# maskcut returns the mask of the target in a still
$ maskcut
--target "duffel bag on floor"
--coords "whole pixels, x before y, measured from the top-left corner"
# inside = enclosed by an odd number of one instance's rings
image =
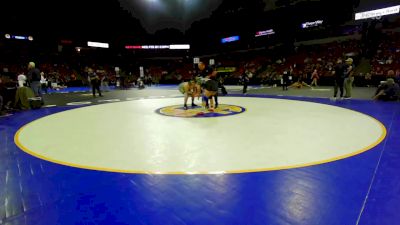
[[[38,109],[42,107],[42,98],[40,97],[33,97],[35,98],[30,98],[28,99],[30,104],[31,109]]]

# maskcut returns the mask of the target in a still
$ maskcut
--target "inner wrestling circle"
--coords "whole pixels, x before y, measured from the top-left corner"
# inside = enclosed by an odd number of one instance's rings
[[[372,148],[381,142],[386,134],[386,129],[380,122],[369,116],[355,111],[333,106],[309,102],[278,99],[258,98],[222,97],[220,101],[227,105],[239,106],[247,111],[234,116],[218,117],[209,117],[205,119],[182,118],[166,116],[155,113],[157,109],[181,104],[182,98],[164,99],[146,99],[84,107],[50,115],[32,122],[21,128],[15,136],[15,142],[22,150],[41,159],[65,165],[81,168],[105,171],[133,173],[174,174],[203,174],[252,172],[285,169],[321,164],[357,155]]]
[[[230,116],[239,114],[245,112],[245,108],[238,106],[234,105],[222,104],[216,108],[211,110],[212,109],[206,109],[200,106],[191,107],[187,109],[186,109],[181,105],[177,105],[164,107],[157,110],[155,111],[161,115],[177,117],[192,118],[204,118],[213,117]]]

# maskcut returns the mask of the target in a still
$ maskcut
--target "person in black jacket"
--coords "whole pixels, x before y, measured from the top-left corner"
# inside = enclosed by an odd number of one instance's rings
[[[92,93],[94,98],[95,97],[96,89],[99,94],[100,97],[102,97],[101,91],[100,88],[100,80],[98,75],[94,72],[92,68],[89,68],[88,71],[88,79],[91,84],[92,88]]]
[[[9,105],[13,102],[11,102],[14,98],[15,100],[15,94],[12,90],[8,91],[6,86],[11,84],[7,84],[9,79],[9,78],[0,75],[0,117],[9,115],[11,115],[6,112],[11,109],[10,108]],[[14,85],[15,87],[15,82]]]
[[[282,89],[283,91],[287,91],[288,89],[289,80],[290,72],[289,70],[285,70],[284,72],[283,70],[282,81]]]
[[[241,81],[243,85],[243,94],[247,94],[247,88],[250,81],[250,79],[248,75],[248,71],[247,71],[244,73],[243,74],[241,78]]]
[[[343,63],[342,59],[338,59],[337,64],[333,72],[335,80],[334,89],[334,97],[332,98],[336,99],[337,98],[338,90],[339,88],[340,92],[340,99],[343,99],[344,89],[344,83],[346,66]]]
[[[40,72],[36,67],[35,69],[35,63],[33,62],[29,62],[28,66],[28,70],[29,70],[27,75],[28,79],[29,85],[32,89],[34,93],[35,97],[42,97],[40,79],[41,81],[41,77]]]

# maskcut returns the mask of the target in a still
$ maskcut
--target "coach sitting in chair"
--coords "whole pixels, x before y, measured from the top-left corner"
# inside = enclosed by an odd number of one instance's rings
[[[388,78],[384,83],[379,86],[377,91],[374,97],[373,98],[374,100],[393,101],[395,101],[399,99],[400,92],[400,88],[398,84],[394,82],[394,79],[392,78]]]

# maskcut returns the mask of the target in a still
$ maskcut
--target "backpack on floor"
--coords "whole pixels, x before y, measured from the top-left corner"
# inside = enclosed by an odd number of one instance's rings
[[[40,97],[35,97],[27,99],[29,100],[30,108],[33,109],[38,109],[42,107],[42,98]]]

